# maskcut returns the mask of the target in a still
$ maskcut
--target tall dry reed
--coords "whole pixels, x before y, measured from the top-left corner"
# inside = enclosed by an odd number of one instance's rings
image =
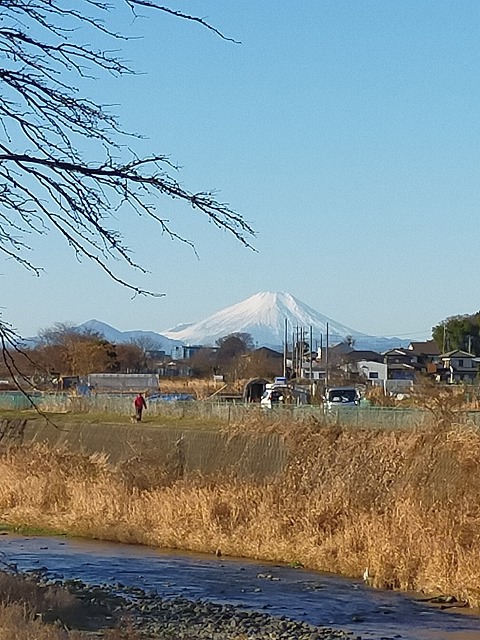
[[[225,554],[300,563],[308,567],[359,577],[367,566],[374,586],[451,594],[480,606],[480,433],[476,428],[456,427],[441,430],[394,432],[323,427],[313,422],[290,428],[277,424],[287,442],[290,453],[288,467],[282,475],[261,484],[232,477],[176,477],[166,469],[127,465],[112,467],[104,456],[86,457],[38,446],[11,448],[0,456],[0,518],[5,522],[60,529],[73,534],[166,547],[212,552],[219,548]]]

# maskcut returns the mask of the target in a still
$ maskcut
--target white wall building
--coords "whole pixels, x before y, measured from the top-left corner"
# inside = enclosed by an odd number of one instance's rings
[[[373,384],[379,385],[383,385],[387,379],[387,364],[374,361],[360,360],[357,364],[357,369],[360,375]]]

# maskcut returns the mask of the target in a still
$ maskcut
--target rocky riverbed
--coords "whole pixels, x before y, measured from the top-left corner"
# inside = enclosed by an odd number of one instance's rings
[[[52,584],[65,585],[84,603],[89,605],[90,624],[84,614],[85,628],[91,632],[114,625],[123,618],[122,628],[143,629],[138,639],[208,638],[218,640],[247,640],[277,638],[361,638],[365,640],[397,639],[406,640],[480,640],[480,615],[457,608],[462,603],[450,602],[444,597],[440,600],[369,588],[362,580],[353,580],[285,565],[209,555],[89,540],[7,534],[0,536],[0,554],[20,571],[29,572]],[[114,636],[115,640],[125,639],[129,636]]]
[[[233,605],[191,600],[183,597],[163,598],[152,592],[147,592],[137,587],[128,587],[119,583],[112,585],[88,585],[79,580],[41,580],[43,586],[64,586],[79,602],[83,612],[79,617],[84,619],[83,626],[90,630],[91,635],[97,635],[102,629],[110,627],[127,628],[137,632],[138,639],[170,640],[360,640],[360,636],[336,629],[320,627],[304,622],[244,609]]]

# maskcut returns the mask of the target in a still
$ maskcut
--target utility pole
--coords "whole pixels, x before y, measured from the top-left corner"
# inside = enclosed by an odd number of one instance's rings
[[[298,325],[296,327],[296,378],[300,377],[301,364],[300,355],[300,348],[299,341],[300,329]]]
[[[329,324],[327,321],[326,326],[326,346],[325,367],[325,385],[327,389],[329,385]]]
[[[296,345],[295,334],[295,330],[292,330],[292,374],[296,374]]]
[[[446,325],[444,321],[443,326],[443,338],[442,353],[445,353],[446,351]]]
[[[284,323],[284,348],[283,369],[283,375],[286,379],[287,375],[287,368],[288,346],[288,322],[287,318],[285,318]]]
[[[313,367],[312,361],[313,337],[313,332],[312,325],[310,325],[310,328],[309,343],[310,341],[309,348],[310,355],[309,360],[309,376],[311,383],[312,381]]]
[[[302,378],[302,374],[304,362],[305,353],[304,344],[304,331],[303,326],[300,330],[299,349],[299,365],[300,363],[299,372],[299,377]]]

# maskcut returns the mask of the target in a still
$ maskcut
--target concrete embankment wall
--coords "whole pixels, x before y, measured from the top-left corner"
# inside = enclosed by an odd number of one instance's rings
[[[230,435],[205,429],[186,429],[158,426],[138,425],[73,423],[60,429],[42,420],[5,420],[0,420],[0,446],[11,444],[44,443],[54,447],[66,446],[72,451],[86,454],[105,453],[113,464],[133,459],[161,465],[174,465],[180,473],[198,472],[205,474],[232,472],[242,477],[253,477],[259,480],[280,472],[286,464],[287,450],[281,438],[275,434],[253,438],[247,435]]]

